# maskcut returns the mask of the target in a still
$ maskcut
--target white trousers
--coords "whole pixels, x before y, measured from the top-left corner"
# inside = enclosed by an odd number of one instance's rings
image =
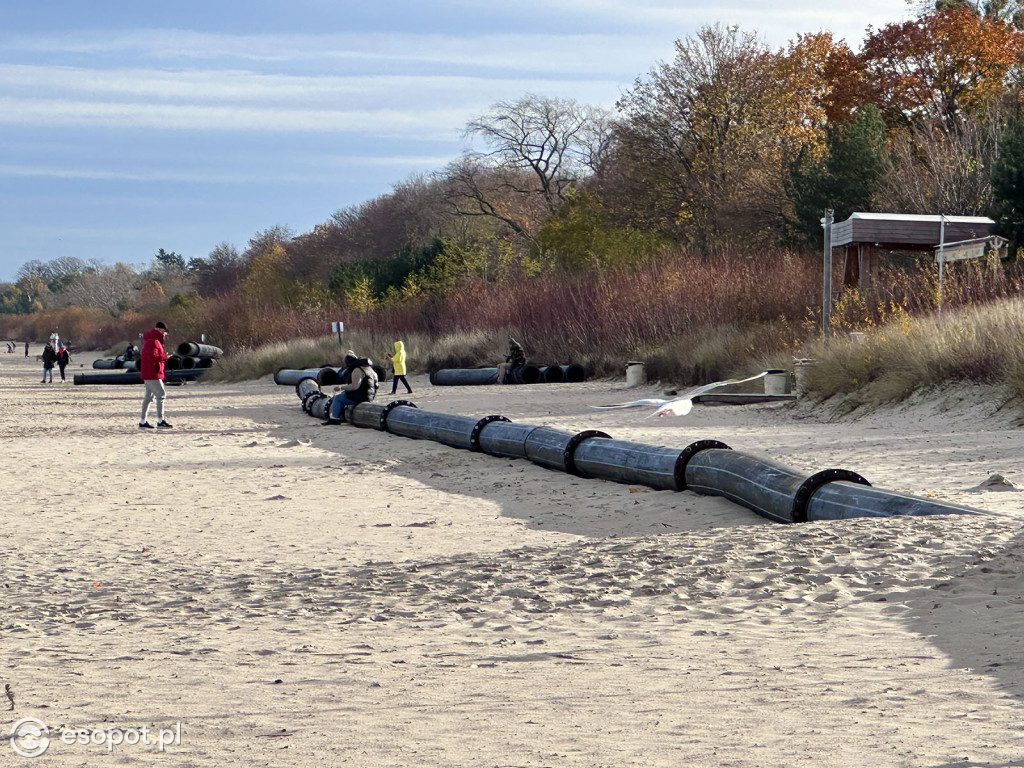
[[[166,395],[166,391],[164,381],[156,379],[154,380],[147,380],[144,382],[146,390],[143,401],[141,414],[140,423],[146,423],[150,405],[155,399],[156,407],[156,414],[158,422],[164,421],[164,402]]]

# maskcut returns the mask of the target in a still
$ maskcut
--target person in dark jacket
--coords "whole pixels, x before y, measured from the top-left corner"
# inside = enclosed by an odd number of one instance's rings
[[[66,366],[69,364],[71,360],[68,348],[64,343],[61,343],[57,351],[56,363],[59,369],[62,383],[66,381],[65,372]]]
[[[342,376],[347,375],[348,383],[342,386],[338,392],[332,397],[329,418],[322,424],[340,424],[343,419],[343,411],[346,406],[372,401],[376,395],[379,384],[378,375],[373,369],[371,361],[366,358],[358,358],[352,350],[347,350],[344,362],[345,371]]]
[[[54,365],[57,361],[57,353],[53,346],[49,341],[44,348],[42,355],[43,369],[43,377],[41,383],[46,383],[49,377],[49,383],[52,383],[52,372]]]
[[[497,371],[496,384],[505,384],[508,377],[514,370],[526,364],[526,356],[523,347],[513,338],[509,338],[509,353],[505,359],[505,362],[497,366]]]
[[[148,421],[148,412],[151,403],[155,400],[156,404],[157,427],[167,429],[173,426],[164,419],[164,401],[166,396],[165,381],[165,362],[169,357],[164,348],[167,331],[164,322],[157,322],[154,327],[143,335],[143,345],[140,356],[140,374],[146,389],[143,401],[139,428],[144,429],[154,429]]]

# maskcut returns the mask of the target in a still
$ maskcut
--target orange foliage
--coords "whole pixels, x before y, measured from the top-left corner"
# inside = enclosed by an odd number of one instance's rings
[[[1005,79],[1011,68],[1022,60],[1024,38],[1021,34],[1002,22],[979,16],[964,7],[927,15],[915,20],[889,25],[871,34],[864,44],[862,56],[874,95],[888,124],[894,125],[898,119],[931,118],[946,123],[953,122],[964,112],[976,111],[1003,93]]]

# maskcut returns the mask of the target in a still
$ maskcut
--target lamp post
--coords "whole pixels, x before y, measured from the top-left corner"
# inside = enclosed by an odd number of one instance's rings
[[[944,215],[940,213],[940,240],[938,253],[939,273],[938,315],[941,317],[943,305],[943,287],[944,265]]]

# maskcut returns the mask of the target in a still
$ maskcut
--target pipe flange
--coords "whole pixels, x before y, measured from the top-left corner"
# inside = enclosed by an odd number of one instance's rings
[[[397,407],[402,406],[417,408],[416,404],[410,401],[402,400],[396,400],[390,402],[382,408],[379,418],[379,429],[382,431],[387,432],[387,420],[389,413]]]
[[[791,511],[791,519],[793,523],[807,522],[807,508],[811,497],[816,490],[825,484],[836,481],[845,481],[867,486],[871,485],[867,480],[857,473],[843,469],[826,469],[810,476],[803,482],[794,495],[793,504]]]
[[[479,437],[482,430],[486,425],[497,421],[506,422],[510,422],[510,419],[501,415],[489,415],[479,420],[471,431],[470,438],[470,450],[476,452],[480,451]]]
[[[674,469],[674,478],[679,491],[687,490],[687,485],[685,475],[687,466],[691,459],[698,453],[704,450],[713,449],[731,450],[730,446],[722,442],[710,439],[695,441],[682,450],[676,461]]]
[[[604,432],[599,430],[585,430],[572,437],[567,444],[563,454],[563,459],[566,473],[579,476],[575,466],[574,455],[577,448],[583,441],[592,438],[611,439],[611,436]]]

